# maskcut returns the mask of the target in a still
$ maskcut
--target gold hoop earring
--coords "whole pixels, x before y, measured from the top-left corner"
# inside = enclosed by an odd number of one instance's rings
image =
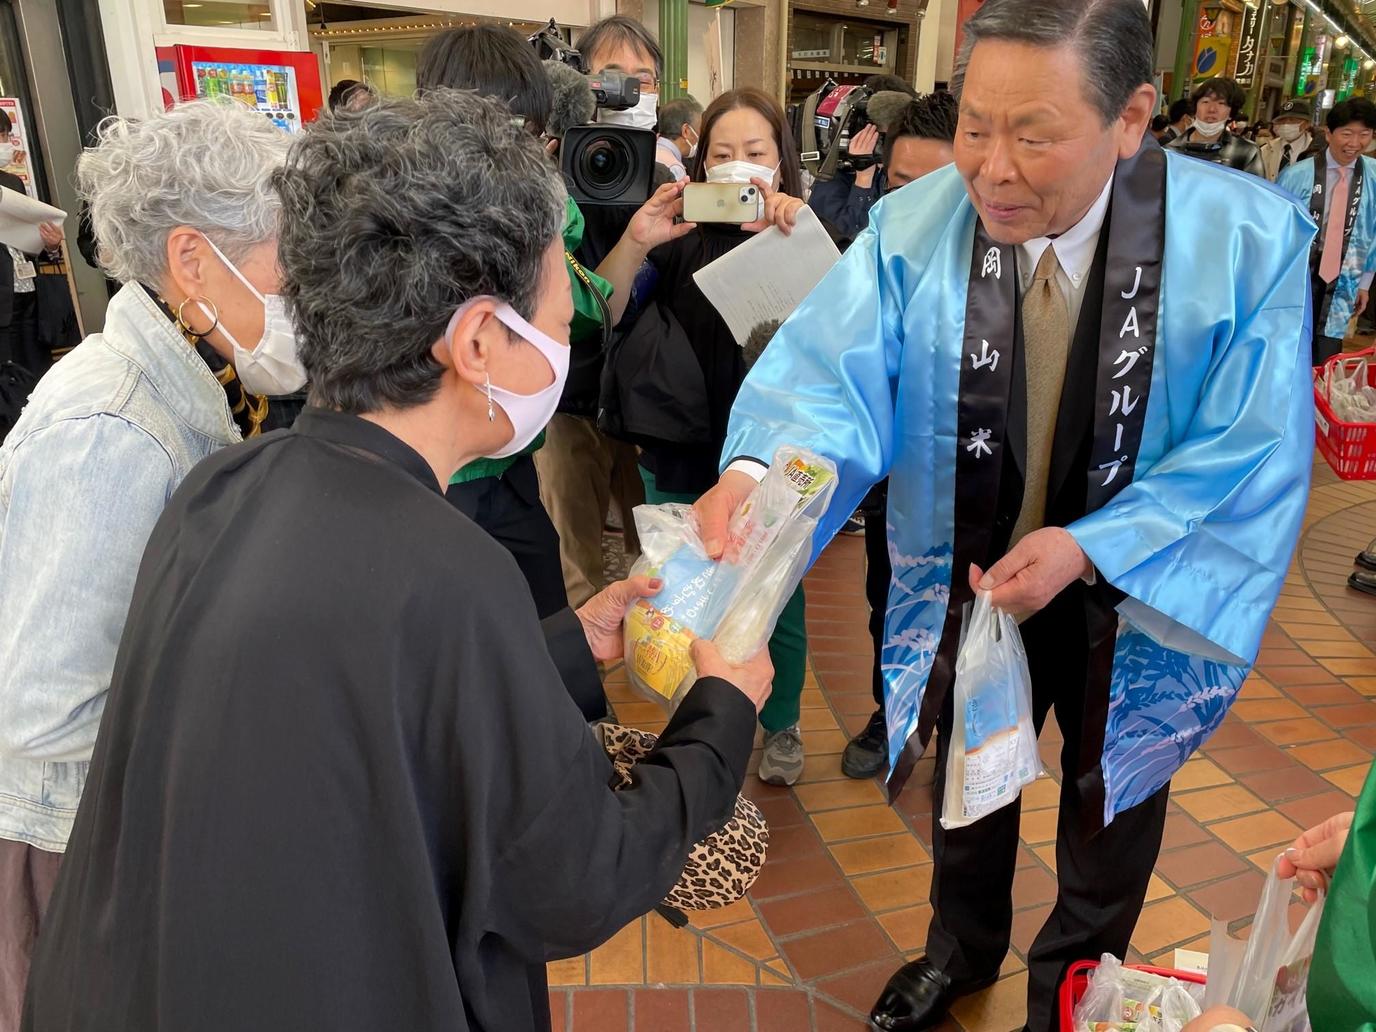
[[[199,338],[204,338],[218,327],[220,319],[218,307],[214,301],[208,298],[194,298],[188,297],[181,302],[176,312],[177,323],[186,333]],[[184,310],[187,304],[194,300],[200,304],[205,304],[211,308],[213,321],[209,328],[203,331],[194,330],[184,318]]]

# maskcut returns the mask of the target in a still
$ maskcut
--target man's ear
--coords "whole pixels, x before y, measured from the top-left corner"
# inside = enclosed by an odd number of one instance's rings
[[[432,354],[436,362],[447,369],[451,369],[463,380],[481,386],[488,378],[488,358],[506,328],[495,316],[495,303],[488,298],[472,303],[453,324],[447,339],[443,337],[433,345]]]
[[[1154,85],[1145,82],[1135,90],[1120,116],[1119,122],[1122,132],[1119,142],[1120,159],[1127,159],[1136,154],[1149,125],[1157,103],[1157,95]]]

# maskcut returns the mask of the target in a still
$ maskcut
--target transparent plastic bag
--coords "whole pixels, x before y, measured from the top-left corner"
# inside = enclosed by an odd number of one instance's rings
[[[1306,986],[1324,901],[1323,896],[1309,909],[1297,930],[1291,934],[1288,916],[1295,880],[1280,877],[1276,859],[1265,882],[1246,943],[1229,936],[1225,922],[1213,922],[1210,943],[1210,973],[1206,1003],[1229,1005],[1249,1015],[1259,1032],[1302,1032],[1307,1029]]]
[[[673,708],[696,679],[690,652],[695,637],[712,638],[728,662],[744,662],[769,640],[779,615],[805,573],[817,521],[826,510],[836,486],[835,464],[803,448],[780,447],[767,473],[731,521],[722,560],[708,559],[692,507],[679,504],[636,507],[634,516],[642,550],[630,573],[660,576],[665,584],[656,597],[639,600],[629,608],[625,623],[625,652],[629,681],[642,695]]]
[[[1175,979],[1126,967],[1113,955],[1104,953],[1099,966],[1091,975],[1089,985],[1074,1010],[1073,1025],[1076,1032],[1177,1032],[1201,1013],[1200,1003],[1194,994],[1200,987],[1192,987]]]
[[[947,753],[947,767],[941,823],[946,830],[965,827],[1008,804],[1043,772],[1032,715],[1030,674],[1017,623],[1011,615],[993,608],[987,592],[979,592],[967,621],[956,665],[952,737]]]

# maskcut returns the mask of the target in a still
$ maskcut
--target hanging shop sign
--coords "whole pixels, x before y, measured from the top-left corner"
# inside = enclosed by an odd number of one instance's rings
[[[1242,14],[1238,37],[1239,42],[1236,68],[1234,77],[1239,86],[1249,89],[1254,85],[1260,65],[1260,54],[1267,8],[1259,4],[1244,7]]]

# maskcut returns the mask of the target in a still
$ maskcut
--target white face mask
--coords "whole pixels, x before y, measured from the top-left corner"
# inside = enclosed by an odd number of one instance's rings
[[[4,167],[10,165],[14,159],[16,149],[13,143],[8,141],[4,142],[0,142],[0,167]]]
[[[711,167],[706,170],[706,181],[710,183],[735,183],[746,184],[757,178],[772,186],[775,174],[779,166],[769,167],[745,161],[736,160],[720,163]]]
[[[598,113],[599,123],[625,126],[647,130],[654,130],[657,126],[658,117],[657,110],[658,94],[642,90],[637,107],[623,110],[604,110]]]
[[[513,426],[513,437],[508,444],[485,457],[504,458],[521,452],[547,425],[555,412],[567,378],[571,351],[530,324],[506,303],[498,302],[495,311],[496,318],[512,332],[538,350],[548,363],[554,374],[553,383],[531,395],[522,395],[490,383],[483,386],[475,385],[476,389],[488,396],[492,404],[501,408]],[[446,331],[446,337],[452,349],[452,335],[460,317],[480,298],[476,298],[456,310]]]
[[[1303,134],[1304,126],[1296,123],[1282,123],[1274,126],[1274,130],[1278,138],[1286,142],[1293,142],[1299,139]]]
[[[692,133],[692,137],[686,155],[687,158],[694,158],[697,154],[700,138],[697,132],[690,127],[686,127],[684,134],[684,139],[688,141],[688,133]]]
[[[246,390],[258,395],[281,396],[299,391],[307,383],[307,373],[297,357],[294,329],[285,306],[285,299],[279,294],[263,295],[207,236],[206,241],[219,258],[264,306],[264,327],[262,336],[253,349],[245,349],[222,322],[217,328],[231,345],[235,372]],[[208,319],[214,319],[213,314],[204,304],[196,302]]]
[[[1227,120],[1209,123],[1195,118],[1193,122],[1193,127],[1195,131],[1204,136],[1209,137],[1217,136],[1227,128]]]

